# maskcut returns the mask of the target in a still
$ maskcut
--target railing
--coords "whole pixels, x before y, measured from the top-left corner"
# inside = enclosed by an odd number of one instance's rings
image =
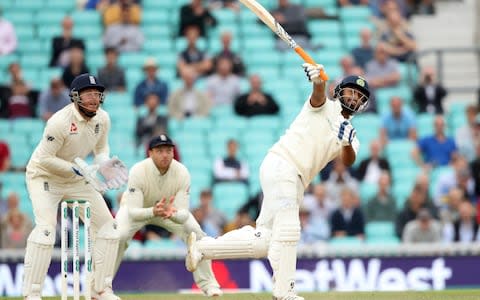
[[[412,89],[418,82],[416,81],[415,74],[417,67],[418,66],[414,63],[419,61],[419,59],[429,55],[435,55],[435,65],[437,81],[441,84],[450,92],[455,93],[455,92],[462,93],[477,92],[480,87],[480,47],[465,47],[463,48],[438,48],[422,50],[417,52],[408,59],[408,65],[407,82]],[[476,54],[477,58],[475,62],[477,64],[471,68],[477,68],[478,75],[478,82],[466,80],[464,86],[458,87],[453,87],[445,86],[444,81],[445,67],[444,62],[445,55],[458,54],[461,53],[471,53]]]

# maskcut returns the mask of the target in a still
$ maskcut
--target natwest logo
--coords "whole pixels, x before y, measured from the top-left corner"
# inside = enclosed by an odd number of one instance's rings
[[[313,271],[302,269],[297,269],[296,274],[296,289],[303,292],[336,290],[341,291],[393,291],[416,290],[441,290],[446,288],[446,281],[452,277],[452,269],[446,266],[443,258],[439,258],[433,259],[430,267],[414,267],[409,269],[392,267],[388,268],[382,267],[382,261],[378,258],[374,258],[366,260],[353,259],[348,262],[340,259],[326,260],[318,260]],[[261,261],[250,261],[250,286],[253,292],[269,290],[272,290],[271,275],[265,264]]]

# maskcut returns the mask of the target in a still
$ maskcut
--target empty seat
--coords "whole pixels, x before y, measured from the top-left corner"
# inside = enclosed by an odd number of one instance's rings
[[[222,183],[218,183],[213,186],[213,190],[214,206],[226,215],[227,219],[232,220],[240,207],[245,204],[248,199],[248,187],[244,183],[230,182],[226,182]]]

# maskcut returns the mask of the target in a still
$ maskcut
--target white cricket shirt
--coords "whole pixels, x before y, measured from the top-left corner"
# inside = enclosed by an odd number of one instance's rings
[[[338,127],[333,126],[340,121],[342,108],[339,101],[334,101],[327,99],[325,103],[320,107],[312,107],[308,99],[304,105],[301,111],[277,143],[273,145],[270,151],[280,156],[293,164],[301,177],[303,183],[306,188],[313,179],[326,165],[329,162],[340,155],[343,147],[341,142],[338,138]],[[358,153],[359,143],[356,136],[352,144],[356,153]]]
[[[103,109],[98,109],[96,116],[87,121],[82,116],[72,102],[53,115],[48,121],[44,130],[43,136],[33,153],[27,166],[27,176],[31,178],[39,176],[43,176],[56,181],[64,183],[82,180],[82,177],[75,175],[72,169],[74,165],[73,161],[77,157],[84,159],[92,152],[96,155],[109,156],[108,134],[110,127],[110,119],[107,113]]]
[[[162,175],[155,165],[152,159],[148,158],[135,164],[130,170],[127,190],[123,196],[121,205],[127,205],[130,217],[137,221],[144,221],[154,217],[153,210],[154,205],[163,198],[169,199],[175,195],[174,206],[179,209],[189,209],[189,197],[190,175],[186,167],[179,162],[173,159],[167,172]]]

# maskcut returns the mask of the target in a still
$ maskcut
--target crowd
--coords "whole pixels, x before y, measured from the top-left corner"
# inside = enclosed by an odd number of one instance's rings
[[[370,7],[372,20],[358,32],[360,43],[339,60],[342,76],[330,79],[330,97],[335,85],[346,75],[363,75],[374,92],[367,113],[377,115],[381,122],[376,139],[361,144],[370,148],[367,156],[349,169],[339,161],[332,163],[308,190],[301,210],[302,244],[349,236],[366,239],[365,228],[371,222],[390,222],[395,229],[395,236],[404,243],[468,241],[478,241],[477,199],[480,194],[480,114],[477,106],[471,105],[465,109],[466,125],[450,133],[446,127],[446,111],[443,104],[447,91],[435,78],[435,70],[427,66],[416,65],[421,75],[408,100],[402,95],[394,95],[386,102],[377,95],[384,89],[401,86],[403,79],[399,65],[409,63],[416,64],[414,56],[417,46],[414,33],[409,26],[409,18],[416,13],[435,14],[433,0],[338,0],[339,9],[357,5]],[[169,133],[169,121],[209,116],[214,108],[230,105],[237,116],[251,118],[261,115],[278,116],[284,107],[278,102],[279,95],[266,90],[262,84],[270,79],[248,70],[243,53],[237,50],[234,32],[224,31],[218,36],[220,48],[213,52],[205,50],[205,40],[219,22],[215,16],[215,10],[230,10],[235,14],[241,10],[238,1],[208,1],[192,0],[179,8],[175,40],[182,42],[174,68],[177,85],[162,77],[163,67],[154,56],[146,58],[141,67],[143,76],[129,91],[125,68],[118,62],[122,55],[141,52],[147,41],[141,27],[143,10],[141,1],[121,0],[88,0],[79,9],[98,11],[102,17],[104,58],[105,65],[93,71],[88,66],[87,43],[74,35],[74,20],[67,14],[61,22],[61,34],[52,38],[49,67],[62,69],[61,75],[52,78],[48,87],[38,90],[23,77],[22,65],[17,61],[9,63],[7,81],[0,88],[0,118],[12,120],[19,118],[40,118],[46,122],[54,113],[70,103],[69,87],[74,77],[87,72],[95,73],[109,92],[124,93],[131,97],[131,106],[124,109],[147,112],[138,116],[134,133],[136,146],[143,146],[154,135]],[[234,219],[229,219],[214,206],[212,191],[210,186],[200,192],[199,206],[191,209],[205,233],[215,236],[247,224],[253,224],[262,200],[261,193],[251,198],[237,213]],[[30,219],[18,209],[18,201],[29,201],[12,192],[0,201],[0,247],[23,248],[32,225]],[[320,18],[316,7],[305,7],[296,1],[280,0],[271,11],[285,29],[304,47],[313,51],[324,46],[314,44],[308,24],[309,18]],[[259,170],[249,169],[249,162],[239,155],[239,148],[244,146],[236,139],[229,139],[225,145],[226,155],[212,160],[212,184],[234,181],[248,185],[251,174]],[[392,183],[397,180],[392,161],[386,154],[387,146],[396,141],[410,141],[414,146],[405,156],[410,157],[417,176],[411,191],[405,191],[407,201],[401,202],[394,193]],[[0,19],[0,56],[15,53],[18,47],[14,26],[5,14]],[[170,236],[168,232],[150,225],[133,237],[140,240],[158,239]],[[0,173],[12,170],[10,161],[12,146],[0,140]],[[417,121],[419,115],[432,115],[431,133],[422,134]],[[375,192],[366,199],[359,192],[366,183],[375,186]],[[285,51],[284,43],[275,43],[276,51]],[[333,15],[319,14],[322,19],[336,19]],[[175,157],[180,160],[182,150],[180,145]],[[242,81],[248,81],[248,89],[242,88]]]

